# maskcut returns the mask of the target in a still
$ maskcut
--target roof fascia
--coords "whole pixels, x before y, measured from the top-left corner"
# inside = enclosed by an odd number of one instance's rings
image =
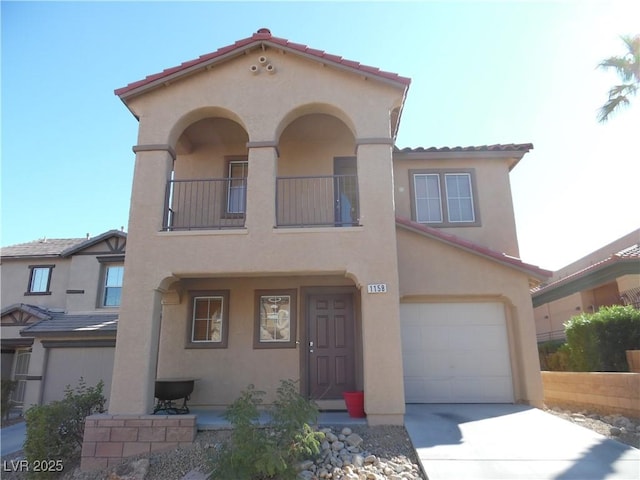
[[[352,73],[366,79],[369,79],[398,88],[406,92],[408,84],[378,75],[374,72],[370,72],[336,62],[326,58],[322,58],[270,40],[256,40],[224,53],[169,74],[134,88],[121,94],[117,91],[126,90],[127,86],[117,90],[116,93],[126,105],[126,100],[140,95],[150,90],[167,85],[203,70],[211,69],[215,65],[240,56],[256,48],[264,48],[268,46],[280,51],[293,54],[321,64]]]
[[[0,316],[4,316],[18,310],[22,311],[40,319],[37,323],[43,320],[48,320],[52,318],[50,315],[38,309],[26,304],[18,303],[20,304],[14,304],[7,307],[0,312]],[[35,325],[35,323],[29,326]]]
[[[542,289],[532,294],[533,307],[536,307],[588,289],[595,288],[628,274],[638,274],[640,266],[640,260],[636,259],[619,259],[612,263],[604,263],[600,266],[577,277],[568,281],[555,286],[551,286],[547,289]]]
[[[496,159],[502,160],[503,159],[512,160],[509,164],[510,172],[528,152],[522,151],[513,151],[499,151],[495,152],[485,151],[470,151],[418,152],[404,152],[398,151],[393,153],[393,158],[399,160],[452,160],[475,159],[487,159],[491,160]]]

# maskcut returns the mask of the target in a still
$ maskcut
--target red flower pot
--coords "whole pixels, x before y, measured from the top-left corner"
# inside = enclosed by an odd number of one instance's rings
[[[358,418],[362,418],[366,416],[364,409],[364,391],[353,391],[351,392],[343,392],[343,395],[350,418],[351,417]]]

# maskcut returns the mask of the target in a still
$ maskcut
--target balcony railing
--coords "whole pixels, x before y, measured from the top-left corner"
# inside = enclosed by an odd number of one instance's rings
[[[332,175],[328,176],[282,177],[276,178],[276,223],[278,227],[333,227],[354,226],[359,224],[359,201],[357,175]]]
[[[172,180],[167,182],[165,201],[165,207],[163,229],[168,230],[231,229],[244,227],[244,215],[246,203],[246,178],[219,178],[217,179],[189,180]]]
[[[359,195],[356,175],[332,175],[328,176],[282,177],[276,178],[276,226],[281,227],[333,227],[354,226],[359,224]],[[170,231],[244,228],[245,222],[247,178],[218,178],[197,180],[169,180],[166,187],[163,230]],[[248,208],[259,209],[260,205],[249,205]]]

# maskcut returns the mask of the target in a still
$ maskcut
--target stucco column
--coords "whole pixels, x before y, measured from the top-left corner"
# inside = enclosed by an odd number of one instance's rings
[[[370,261],[358,266],[357,276],[361,284],[361,294],[365,407],[369,424],[402,424],[405,410],[399,308],[399,290],[394,202],[393,197],[392,148],[391,139],[372,139],[368,142],[358,141],[357,160],[360,199],[367,199],[360,204],[361,222],[364,229],[376,233],[368,237],[367,250],[371,252]],[[386,293],[368,293],[367,284],[385,284]]]
[[[109,412],[113,414],[146,414],[151,412],[153,405],[161,313],[161,294],[157,289],[166,274],[163,267],[163,257],[148,246],[161,228],[164,209],[166,182],[170,178],[174,153],[170,147],[161,145],[134,146],[137,156],[132,194],[122,299],[120,308]]]
[[[272,142],[249,142],[247,146],[249,150],[248,163],[246,214],[245,223],[250,235],[263,235],[271,232],[276,223],[275,214],[275,207],[277,160],[276,144]]]

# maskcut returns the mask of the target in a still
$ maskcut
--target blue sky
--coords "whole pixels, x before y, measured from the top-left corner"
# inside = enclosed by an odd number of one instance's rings
[[[113,92],[117,88],[242,39],[265,26],[277,36],[412,78],[397,141],[399,147],[457,146],[532,142],[535,147],[510,174],[522,259],[555,270],[640,226],[638,203],[640,100],[605,124],[597,124],[596,113],[617,76],[595,69],[601,59],[624,51],[619,35],[640,33],[640,1],[502,2],[254,2],[6,2],[1,3],[2,59],[1,242],[3,246],[43,238],[81,237],[127,226],[137,122]]]

